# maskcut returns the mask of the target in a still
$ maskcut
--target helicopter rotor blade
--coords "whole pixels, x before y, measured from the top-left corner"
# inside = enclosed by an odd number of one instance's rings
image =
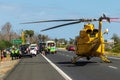
[[[109,18],[109,21],[112,22],[120,22],[120,18]],[[101,20],[106,22],[108,20],[106,19]]]
[[[58,22],[62,21],[60,22],[69,21],[78,21],[80,19],[62,19],[60,20],[50,20],[40,21],[30,22],[20,23],[23,24],[31,24],[36,23],[49,22]]]
[[[110,22],[119,22],[120,20],[120,18],[110,18]]]
[[[71,21],[69,22],[76,21],[87,22],[91,22],[95,20],[89,19],[62,19],[60,20],[49,20],[41,21],[29,22],[19,23],[22,24],[32,24],[37,23],[50,22],[64,22]]]
[[[82,21],[79,21],[75,22],[67,23],[59,25],[52,27],[41,30],[42,31],[46,31],[51,29],[58,28],[64,26],[75,24],[80,23]]]
[[[99,19],[100,22],[100,20],[110,22],[120,22],[120,18],[115,18],[107,17],[104,13],[103,16],[102,15]]]
[[[74,19],[76,22],[67,23],[59,25],[45,29],[41,30],[42,31],[46,31],[51,29],[58,28],[64,26],[75,24],[83,22],[90,22],[95,21],[99,21],[100,19]],[[105,16],[100,18],[102,19],[100,20],[111,22],[111,21],[114,22],[113,20],[117,20],[120,19],[120,18],[111,18],[107,17],[104,15],[102,16]]]

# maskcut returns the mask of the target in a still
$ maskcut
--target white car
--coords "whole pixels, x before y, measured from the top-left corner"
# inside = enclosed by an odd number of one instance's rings
[[[36,56],[37,55],[38,47],[37,49],[37,44],[31,44],[29,47],[30,53]]]
[[[37,54],[37,49],[36,51],[35,47],[31,47],[30,49],[30,53],[36,56]]]

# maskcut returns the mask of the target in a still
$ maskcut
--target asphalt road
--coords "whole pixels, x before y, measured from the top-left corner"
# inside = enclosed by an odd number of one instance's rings
[[[69,76],[74,80],[120,80],[120,58],[111,58],[109,59],[113,62],[111,63],[105,63],[98,58],[93,58],[89,61],[88,61],[84,58],[79,60],[76,64],[71,64],[71,58],[76,55],[72,52],[64,51],[58,51],[58,53],[54,55],[47,55],[48,58],[60,68]]]
[[[66,80],[50,65],[40,54],[35,57],[31,58],[28,57],[27,59],[27,57],[22,59],[21,60],[17,66],[13,69],[5,79],[6,80]]]
[[[29,58],[25,58],[20,61],[20,62],[13,71],[9,74],[5,80],[66,80],[62,77],[67,75],[70,78],[67,80],[71,79],[72,80],[120,80],[120,59],[115,58],[111,58],[109,59],[113,62],[111,63],[105,63],[100,60],[102,59],[97,58],[93,58],[89,61],[83,58],[79,60],[76,64],[71,64],[71,58],[76,55],[72,52],[64,51],[58,51],[57,54],[48,54],[46,57],[50,60],[62,70],[65,74],[61,73],[62,74],[64,74],[61,77],[60,72],[57,68],[57,70],[56,70],[46,61],[44,57],[39,54],[37,57]],[[57,72],[59,71],[59,73]]]

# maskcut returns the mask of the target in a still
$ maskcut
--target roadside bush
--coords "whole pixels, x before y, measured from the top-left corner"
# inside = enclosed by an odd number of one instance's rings
[[[111,51],[111,49],[109,48],[105,48],[105,51]]]
[[[120,53],[120,43],[116,45],[115,45],[111,51],[116,53]]]
[[[13,43],[11,43],[7,41],[2,40],[1,42],[0,40],[0,49],[7,48],[13,45],[11,44]]]

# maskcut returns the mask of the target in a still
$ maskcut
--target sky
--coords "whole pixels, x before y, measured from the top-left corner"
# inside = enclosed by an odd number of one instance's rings
[[[116,18],[116,17],[120,18],[120,1],[118,0],[0,0],[0,29],[5,23],[10,22],[12,26],[12,30],[20,34],[22,30],[32,30],[36,33],[34,34],[40,34],[47,35],[51,38],[59,38],[57,39],[64,38],[68,40],[70,39],[68,38],[74,38],[79,35],[79,31],[84,28],[83,27],[85,23],[82,23],[71,25],[58,28],[42,32],[40,31],[43,29],[55,26],[60,24],[64,24],[64,22],[57,22],[47,23],[29,24],[19,24],[24,22],[39,21],[43,20],[62,19],[72,19],[91,18],[98,18],[103,15],[103,13],[110,17]],[[109,33],[105,35],[104,34],[105,39],[109,39],[114,35],[112,34],[117,34],[119,37],[120,31],[120,23],[116,22],[113,22],[109,23],[105,22],[104,21],[102,30],[108,29],[109,31]],[[96,22],[94,22],[96,28],[98,28],[98,23]]]

